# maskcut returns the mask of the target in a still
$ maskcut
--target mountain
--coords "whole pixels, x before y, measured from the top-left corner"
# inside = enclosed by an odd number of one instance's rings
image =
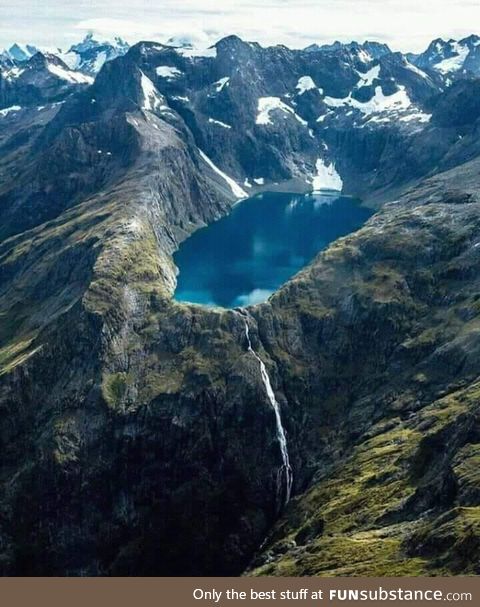
[[[21,62],[29,59],[38,52],[37,48],[31,45],[22,46],[16,43],[14,43],[9,49],[3,52],[3,55],[15,61]]]
[[[92,76],[99,72],[104,63],[126,53],[129,47],[128,43],[123,40],[119,37],[115,37],[112,41],[99,41],[94,38],[92,34],[88,34],[82,41],[71,46],[66,52],[59,48],[55,49],[40,49],[32,45],[28,45],[22,46],[15,43],[9,49],[4,51],[0,55],[4,60],[8,59],[14,62],[18,65],[26,62],[39,52],[45,55],[56,56],[72,70],[81,72],[87,75]]]
[[[381,43],[374,41],[366,41],[360,45],[358,42],[353,41],[350,43],[342,43],[336,40],[334,43],[321,45],[313,44],[305,48],[305,50],[315,52],[320,51],[333,52],[344,51],[356,54],[362,54],[370,60],[373,59],[378,59],[384,55],[392,52],[387,44]]]
[[[13,63],[6,65],[0,71],[0,108],[6,109],[14,107],[18,109],[29,106],[62,101],[71,93],[78,88],[84,87],[92,83],[92,78],[81,73],[72,70],[60,59],[55,55],[45,54],[38,52],[27,61],[19,64]]]
[[[480,343],[478,307],[480,123],[478,79],[458,78],[447,87],[439,70],[419,66],[405,55],[353,45],[295,50],[282,46],[266,47],[230,35],[205,50],[177,40],[174,45],[143,41],[103,65],[95,78],[68,67],[58,56],[38,52],[26,62],[1,64],[0,103],[0,473],[0,571],[6,575],[304,575],[442,575],[479,573],[480,497],[478,478]],[[225,215],[241,197],[273,188],[308,193],[326,175],[377,211],[361,230],[335,242],[264,303],[240,311],[176,303],[172,297],[177,281],[173,253],[189,234]],[[291,500],[286,504],[287,487],[279,491],[279,472],[285,464],[271,392],[281,413],[293,479]]]
[[[480,36],[472,35],[458,41],[452,39],[445,41],[440,38],[433,41],[424,52],[414,58],[414,63],[421,69],[433,70],[450,79],[465,76],[478,76],[480,73]]]
[[[242,185],[262,178],[265,184],[288,180],[305,190],[311,189],[319,161],[337,167],[347,192],[363,196],[366,187],[371,192],[400,186],[405,177],[397,173],[397,185],[378,163],[374,147],[368,155],[351,156],[351,149],[360,149],[370,139],[382,137],[394,144],[394,151],[382,161],[396,164],[404,150],[403,145],[410,135],[419,135],[427,129],[430,117],[425,102],[441,90],[438,83],[397,53],[386,54],[379,59],[368,59],[358,48],[333,51],[297,51],[282,47],[266,48],[231,35],[205,51],[151,43],[139,43],[126,54],[105,65],[88,95],[89,101],[72,99],[62,111],[62,115],[72,106],[84,120],[86,114],[121,104],[142,106],[141,96],[155,98],[155,110],[162,119],[181,121],[194,137],[196,145],[226,174]],[[344,153],[340,134],[348,131],[349,153]],[[23,106],[25,100],[11,97],[4,107]],[[365,170],[365,160],[375,167],[375,174]],[[142,93],[139,81],[152,92]],[[425,168],[417,170],[420,176]],[[25,78],[21,70],[19,79]]]
[[[71,46],[69,50],[62,56],[63,61],[68,64],[70,68],[77,70],[90,75],[94,75],[99,72],[104,63],[126,53],[129,47],[128,43],[116,36],[112,42],[107,41],[101,42],[95,40],[92,34],[88,34],[82,42]]]

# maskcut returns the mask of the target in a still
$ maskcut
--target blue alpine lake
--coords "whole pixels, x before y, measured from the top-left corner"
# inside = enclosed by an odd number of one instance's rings
[[[265,301],[274,291],[314,258],[316,254],[333,241],[359,228],[372,214],[371,210],[360,205],[358,200],[329,193],[319,193],[303,195],[279,193],[263,193],[238,203],[228,215],[208,226],[197,231],[182,243],[174,256],[174,261],[179,269],[178,281],[175,297],[177,301],[220,306],[227,308],[249,305]]]

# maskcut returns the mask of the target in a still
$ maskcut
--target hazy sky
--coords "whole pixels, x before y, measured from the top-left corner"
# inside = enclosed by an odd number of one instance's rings
[[[63,48],[76,41],[90,31],[103,38],[121,35],[131,42],[146,39],[165,41],[172,36],[189,36],[212,43],[224,35],[234,33],[248,40],[256,40],[263,44],[283,43],[295,47],[303,47],[313,42],[330,42],[336,39],[343,41],[370,39],[385,41],[395,49],[416,51],[423,50],[430,40],[436,37],[456,38],[475,33],[476,25],[480,31],[480,0],[235,0],[75,0],[68,3],[64,0],[0,0],[0,49],[16,41],[22,43],[30,42],[42,46]]]

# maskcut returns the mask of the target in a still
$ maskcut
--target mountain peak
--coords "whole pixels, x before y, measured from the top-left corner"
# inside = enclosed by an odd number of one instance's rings
[[[32,57],[36,53],[38,49],[32,45],[28,45],[22,46],[15,42],[8,50],[7,52],[11,59],[18,61],[26,61]]]
[[[379,57],[392,52],[389,46],[385,43],[374,41],[365,40],[362,46],[368,52],[375,58],[379,58]]]
[[[249,43],[241,39],[238,35],[233,34],[222,38],[214,45],[218,50],[225,49],[232,49],[250,47]]]
[[[387,44],[366,40],[362,43],[355,41],[345,43],[337,40],[330,44],[322,44],[324,45],[313,44],[303,49],[308,52],[313,52],[317,51],[324,52],[340,52],[344,51],[357,54],[366,53],[370,56],[369,59],[377,59],[384,55],[392,52]]]
[[[415,65],[420,68],[433,70],[438,73],[442,74],[450,79],[452,75],[456,76],[460,74],[465,70],[471,74],[476,73],[478,62],[476,58],[477,52],[477,48],[480,44],[480,37],[474,34],[470,35],[458,41],[453,39],[445,40],[441,38],[437,38],[432,41],[424,52],[413,58]]]
[[[118,36],[114,37],[112,42],[108,40],[100,41],[96,39],[95,40],[93,32],[89,32],[82,41],[70,47],[69,52],[84,53],[100,47],[108,47],[122,49],[125,53],[129,47],[128,43]]]

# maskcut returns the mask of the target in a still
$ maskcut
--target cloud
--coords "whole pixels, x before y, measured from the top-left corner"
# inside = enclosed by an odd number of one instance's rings
[[[14,41],[53,45],[66,45],[78,40],[79,35],[91,31],[103,38],[120,35],[132,43],[146,38],[164,41],[176,36],[194,36],[212,43],[222,36],[235,33],[248,40],[256,40],[265,45],[282,43],[294,47],[302,47],[314,42],[362,40],[368,38],[388,41],[395,49],[420,51],[435,37],[460,37],[471,33],[472,25],[480,21],[480,4],[474,1],[452,2],[448,0],[324,0],[184,0],[127,0],[120,2],[116,0],[78,0],[74,3],[66,3],[62,0],[18,0],[14,3],[8,1],[0,3],[0,46],[10,44]]]
[[[254,304],[265,302],[268,298],[273,292],[272,290],[264,289],[254,289],[249,293],[238,296],[233,303],[233,307],[241,306],[256,305]]]
[[[79,22],[74,25],[74,29],[80,31],[81,33],[90,32],[101,38],[103,37],[108,38],[119,35],[119,36],[126,37],[132,40],[135,39],[164,36],[165,35],[147,22],[149,21],[144,22],[126,19],[106,18],[91,18]]]

